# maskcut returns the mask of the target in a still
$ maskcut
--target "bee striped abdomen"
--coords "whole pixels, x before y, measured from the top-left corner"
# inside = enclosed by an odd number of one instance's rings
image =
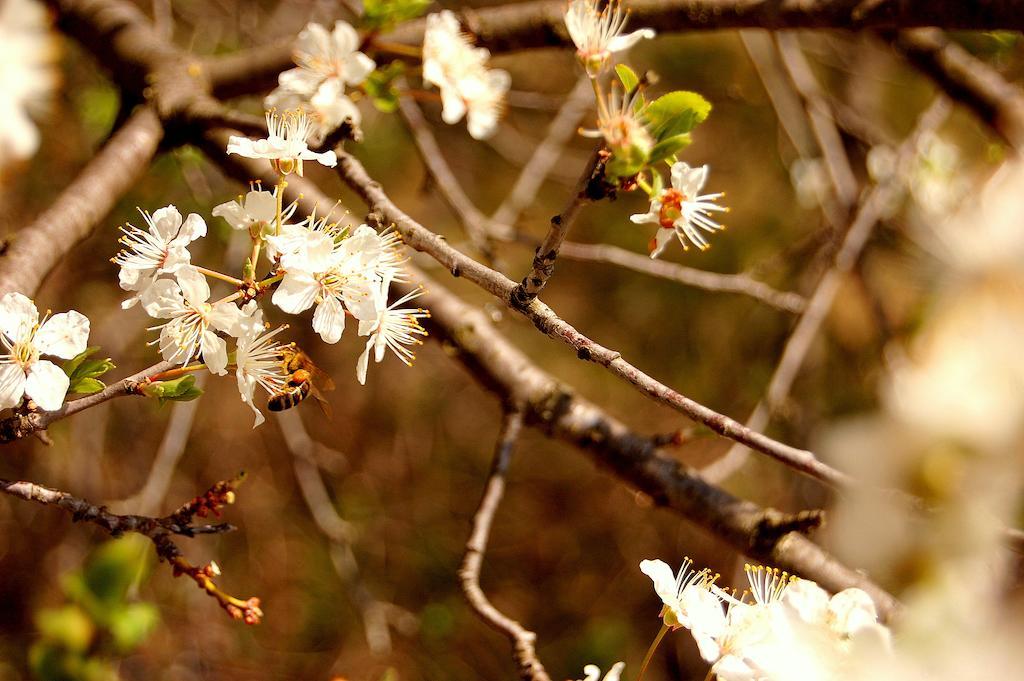
[[[280,392],[270,396],[268,400],[268,409],[275,412],[287,410],[296,406],[309,396],[311,389],[310,375],[308,371],[300,369],[291,374],[287,388]]]

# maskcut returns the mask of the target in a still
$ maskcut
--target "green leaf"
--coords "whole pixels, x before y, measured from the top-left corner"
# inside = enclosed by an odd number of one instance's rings
[[[142,387],[142,391],[145,396],[156,398],[162,403],[169,400],[178,401],[189,401],[195,399],[203,394],[202,390],[195,386],[195,375],[187,374],[178,378],[166,381],[158,381],[149,383]]]
[[[405,67],[401,62],[395,61],[382,68],[376,70],[370,74],[364,84],[364,88],[370,98],[377,109],[385,113],[392,113],[397,110],[399,93],[393,82],[404,73]]]
[[[123,602],[129,589],[145,572],[147,565],[145,558],[149,553],[147,540],[143,537],[136,535],[106,542],[93,553],[82,572],[83,584],[102,606],[110,608]],[[93,617],[102,621],[107,613],[94,613]]]
[[[95,633],[94,623],[84,611],[76,605],[67,605],[57,609],[44,609],[38,612],[35,617],[36,625],[42,637],[51,642],[58,643],[67,650],[82,652],[86,651],[92,643]]]
[[[633,146],[615,149],[611,158],[606,165],[605,170],[606,177],[613,182],[620,178],[632,177],[641,171],[648,164],[648,149],[640,145],[631,145]]]
[[[708,117],[712,105],[698,93],[686,91],[676,91],[661,96],[649,104],[646,110],[647,122],[656,139],[660,141],[689,132]]]
[[[99,346],[91,346],[73,358],[67,361],[63,364],[63,368],[66,374],[71,377],[84,360],[99,350]]]
[[[88,377],[74,379],[70,384],[68,392],[73,393],[87,395],[102,391],[106,387],[104,383],[94,378]]]
[[[626,91],[627,92],[632,91],[639,83],[639,78],[635,72],[628,66],[624,64],[619,64],[615,66],[615,70]]]
[[[691,144],[692,140],[690,133],[682,134],[667,138],[661,141],[654,146],[650,154],[649,163],[654,163],[669,158]]]
[[[149,603],[133,603],[112,612],[108,622],[108,627],[118,651],[123,654],[130,652],[141,644],[149,635],[159,622],[159,613],[155,606]]]
[[[432,0],[364,0],[362,22],[365,27],[376,30],[385,29],[397,23],[418,17],[430,6]]]

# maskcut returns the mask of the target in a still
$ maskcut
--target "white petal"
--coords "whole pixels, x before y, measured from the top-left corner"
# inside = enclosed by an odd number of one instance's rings
[[[655,591],[665,604],[674,605],[678,598],[675,576],[671,568],[664,562],[660,560],[642,560],[639,569],[653,581]]]
[[[211,292],[206,278],[194,267],[189,266],[178,269],[175,275],[184,297],[189,303],[195,307],[199,307],[209,299]]]
[[[653,39],[657,33],[653,29],[645,28],[612,38],[608,43],[608,50],[613,53],[629,49],[641,39]]]
[[[21,401],[24,394],[26,375],[19,365],[11,363],[0,365],[0,409],[12,408],[18,405]]]
[[[24,295],[18,292],[12,292],[4,295],[0,300],[0,329],[10,340],[17,341],[24,339],[31,331],[38,322],[39,317],[37,309],[34,303]]]
[[[185,309],[184,300],[180,287],[175,281],[168,279],[155,280],[152,285],[140,292],[139,298],[146,313],[155,318],[169,318],[182,313]]]
[[[622,672],[625,666],[625,663],[620,661],[614,664],[610,670],[606,674],[603,681],[619,681]]]
[[[833,629],[842,635],[849,635],[865,627],[875,624],[877,620],[877,611],[874,603],[868,594],[859,588],[848,588],[834,595],[828,605],[829,612]]]
[[[266,191],[250,191],[245,198],[244,208],[250,219],[260,221],[272,222],[276,217],[276,197],[272,192]]]
[[[335,297],[326,297],[317,307],[312,318],[312,327],[321,337],[325,343],[332,344],[339,342],[345,327],[345,310]]]
[[[787,587],[783,597],[783,602],[785,606],[793,610],[802,621],[814,624],[823,623],[827,615],[829,604],[829,595],[815,583],[809,580],[798,580]]]
[[[314,160],[327,167],[334,168],[337,164],[337,157],[334,151],[330,150],[325,152],[319,153],[307,149],[300,154],[299,158],[303,160]]]
[[[59,409],[63,404],[69,385],[69,378],[61,368],[46,360],[39,360],[30,367],[24,387],[25,393],[41,408],[47,411],[53,411]]]
[[[201,343],[203,360],[211,372],[217,375],[223,375],[227,373],[226,368],[228,360],[225,340],[217,335],[212,331],[206,330],[203,334]]]
[[[182,218],[180,213],[174,205],[169,205],[155,211],[152,215],[152,224],[157,234],[162,238],[165,243],[170,241],[177,235],[182,223]]]
[[[345,81],[351,85],[357,85],[363,82],[376,67],[375,62],[366,55],[361,52],[354,52],[344,61],[344,69]]]
[[[186,219],[180,232],[179,239],[185,240],[190,242],[207,235],[207,226],[203,218],[197,214],[191,213]]]
[[[90,323],[87,317],[71,309],[71,311],[54,315],[47,320],[38,331],[33,341],[40,353],[53,355],[66,359],[71,359],[85,350],[87,346],[90,329]]]
[[[649,256],[653,259],[658,257],[663,251],[666,245],[670,243],[675,232],[674,230],[670,229],[659,228],[655,236],[655,247]]]
[[[453,87],[447,87],[441,89],[442,103],[443,107],[442,112],[442,120],[448,124],[453,124],[459,121],[466,113],[466,104],[457,90]]]
[[[361,385],[365,385],[371,347],[373,346],[373,337],[367,343],[363,351],[357,361],[357,380]]]
[[[236,336],[241,326],[242,311],[233,302],[227,302],[214,305],[206,316],[210,325],[219,330]]]
[[[247,228],[248,222],[246,214],[242,206],[236,201],[230,201],[218,205],[212,209],[212,215],[216,217],[221,217],[234,229],[238,230]]]
[[[300,271],[287,272],[281,283],[275,291],[272,298],[272,302],[285,312],[292,314],[298,314],[310,308],[315,301],[319,288],[317,281],[308,273]]]
[[[645,224],[647,223],[660,224],[660,204],[654,202],[651,207],[650,212],[642,214],[634,214],[629,217],[632,223],[639,224]]]

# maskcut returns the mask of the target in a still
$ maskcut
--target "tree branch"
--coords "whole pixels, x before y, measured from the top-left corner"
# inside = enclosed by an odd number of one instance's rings
[[[492,466],[481,501],[472,521],[472,530],[458,574],[464,595],[472,607],[483,621],[510,640],[520,676],[524,681],[552,681],[537,656],[535,648],[536,634],[524,627],[517,621],[499,611],[490,601],[480,586],[479,578],[494,517],[504,493],[505,478],[522,424],[522,414],[517,411],[506,412],[495,450]]]

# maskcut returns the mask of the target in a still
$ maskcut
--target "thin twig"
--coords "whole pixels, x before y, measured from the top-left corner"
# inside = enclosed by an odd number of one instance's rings
[[[763,400],[756,407],[747,421],[747,426],[759,431],[767,426],[772,415],[786,399],[844,279],[856,264],[876,225],[901,189],[898,178],[906,174],[908,165],[914,157],[920,137],[938,127],[948,115],[949,108],[948,99],[940,97],[920,116],[914,131],[901,145],[898,151],[897,171],[890,180],[877,185],[866,194],[829,268],[822,277],[808,300],[807,306],[786,343],[778,364],[771,378]],[[724,456],[702,469],[702,475],[712,481],[720,481],[731,475],[745,462],[748,451],[742,444],[732,446]]]
[[[613,264],[648,275],[666,279],[690,286],[710,291],[736,293],[748,296],[781,310],[798,314],[806,307],[806,300],[797,293],[779,291],[745,274],[724,274],[706,271],[660,260],[654,260],[613,245],[564,242],[560,252],[563,257],[572,260]]]
[[[520,677],[525,681],[551,681],[535,651],[536,634],[500,611],[490,602],[479,583],[480,574],[494,517],[504,493],[506,475],[515,445],[522,427],[523,415],[518,411],[508,411],[505,416],[495,450],[493,462],[482,499],[472,521],[472,529],[459,572],[460,581],[464,595],[471,606],[483,621],[510,640]]]
[[[583,75],[577,82],[550,123],[544,138],[534,150],[528,161],[522,168],[510,191],[489,219],[486,230],[490,233],[509,238],[525,207],[533,203],[537,194],[561,156],[567,143],[575,136],[579,120],[592,107],[593,93],[589,77]]]
[[[330,554],[335,570],[361,614],[368,647],[375,654],[388,654],[392,648],[388,614],[396,607],[375,598],[363,580],[352,546],[353,527],[339,515],[332,501],[317,465],[315,454],[320,445],[308,433],[297,410],[278,412],[277,419],[286,446],[292,455],[293,468],[304,501],[317,527],[330,543]]]

